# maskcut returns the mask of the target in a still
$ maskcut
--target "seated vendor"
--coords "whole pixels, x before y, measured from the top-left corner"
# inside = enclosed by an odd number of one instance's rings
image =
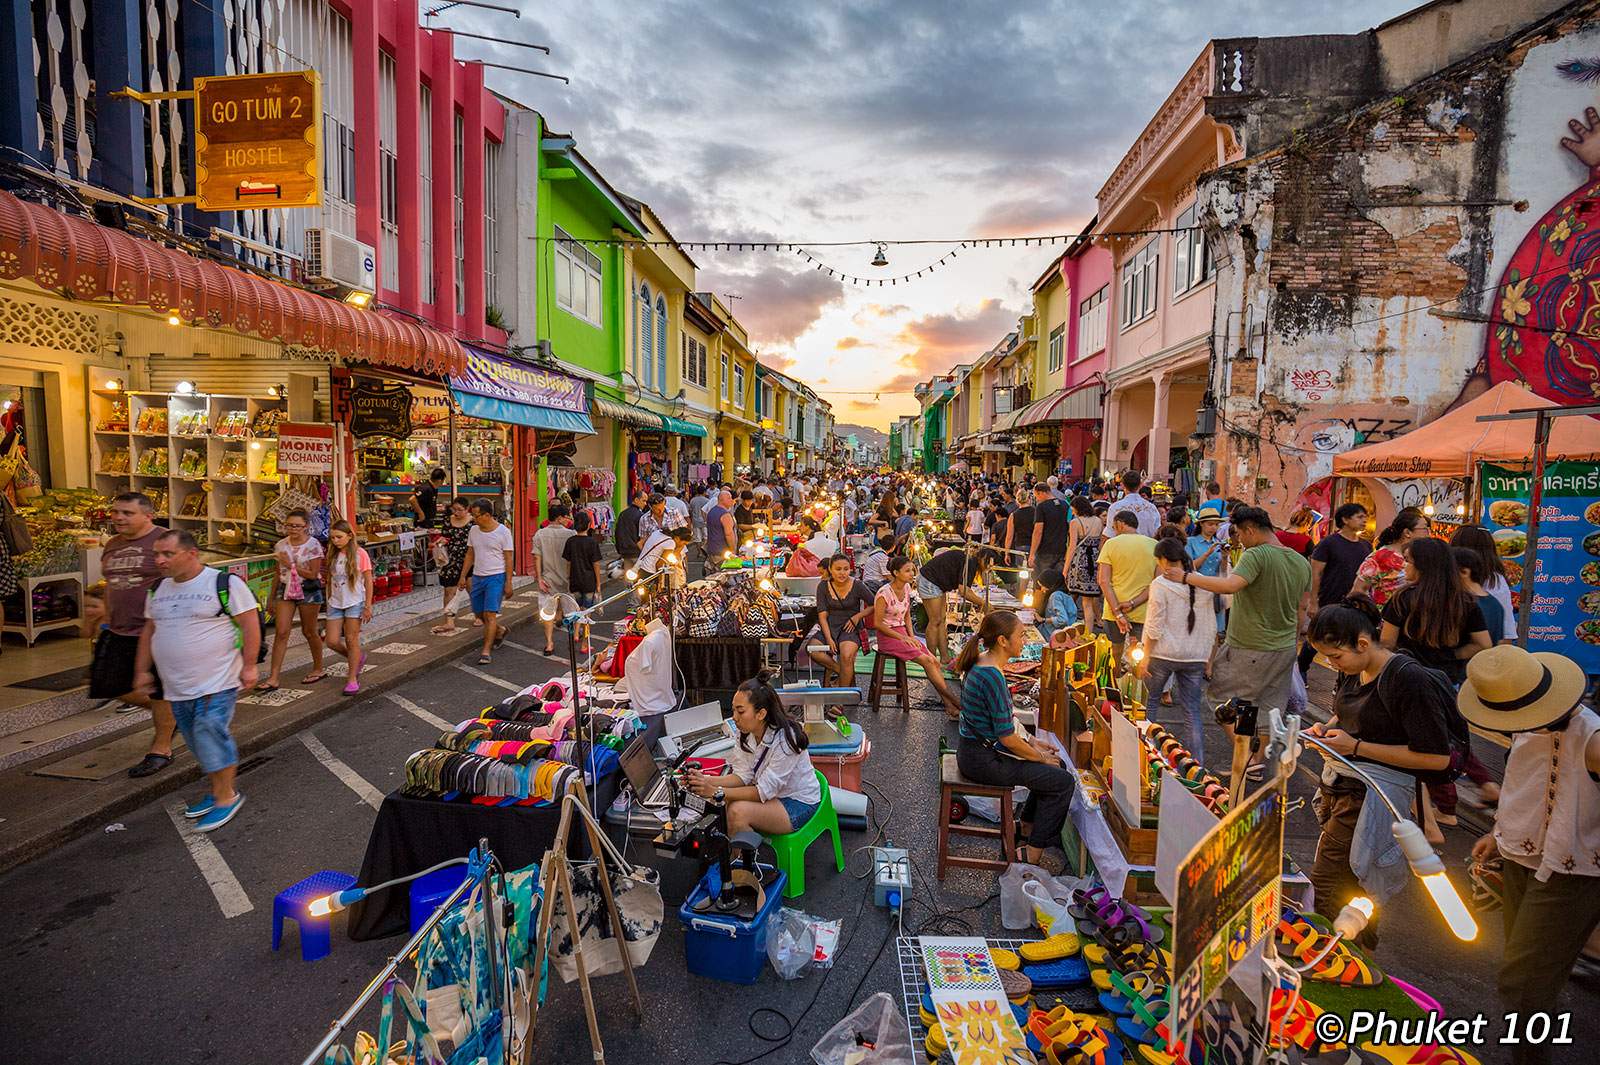
[[[689,789],[702,798],[726,800],[729,834],[752,830],[769,835],[783,835],[801,828],[819,808],[822,793],[812,764],[805,752],[809,741],[802,723],[790,717],[764,672],[740,685],[733,697],[733,720],[740,735],[730,757],[730,773],[714,777],[696,773],[687,774]]]
[[[953,665],[958,674],[966,675],[962,688],[957,763],[963,777],[976,783],[1014,787],[1021,784],[1030,790],[1020,815],[1026,842],[1014,859],[1049,868],[1042,860],[1046,847],[1059,847],[1076,782],[1072,772],[1064,767],[1053,748],[1019,731],[1014,723],[1011,696],[1002,667],[1023,649],[1024,627],[1015,613],[1000,610],[985,616],[977,634],[971,638]],[[1052,873],[1062,872],[1059,861]]]

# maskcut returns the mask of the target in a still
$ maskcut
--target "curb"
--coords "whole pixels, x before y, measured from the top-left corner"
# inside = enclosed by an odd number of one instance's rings
[[[42,826],[22,837],[0,845],[0,874],[34,860],[122,814],[129,813],[201,779],[203,775],[191,752],[184,748],[168,768],[150,777],[124,785],[124,789],[96,804],[89,795],[65,821]],[[355,705],[355,700],[340,694],[296,709],[297,703],[264,713],[235,735],[241,762]],[[475,642],[456,646],[440,645],[440,653],[405,656],[407,660],[395,673],[362,686],[361,698],[383,694],[475,648]],[[502,616],[508,631],[533,618],[537,607],[527,606]],[[391,635],[398,638],[408,630],[400,629]]]

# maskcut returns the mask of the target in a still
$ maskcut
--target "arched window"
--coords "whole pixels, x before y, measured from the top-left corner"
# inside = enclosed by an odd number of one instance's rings
[[[642,386],[647,389],[652,387],[655,359],[653,339],[651,304],[652,295],[648,284],[641,282],[638,294],[638,310],[636,334],[637,360],[636,373]]]
[[[667,387],[667,305],[663,296],[658,296],[655,305],[655,330],[657,367],[656,388],[665,394]]]

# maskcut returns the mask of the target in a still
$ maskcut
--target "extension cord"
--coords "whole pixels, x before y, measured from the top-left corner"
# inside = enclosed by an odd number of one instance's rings
[[[875,906],[899,909],[910,899],[912,892],[910,863],[908,852],[904,849],[891,846],[872,847],[873,861],[874,901]]]

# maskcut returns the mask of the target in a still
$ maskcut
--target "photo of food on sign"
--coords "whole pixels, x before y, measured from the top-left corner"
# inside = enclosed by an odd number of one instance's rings
[[[1579,597],[1578,606],[1581,611],[1589,614],[1600,615],[1600,592],[1588,592]]]
[[[1584,515],[1584,519],[1591,524],[1600,525],[1600,502],[1595,502],[1590,504],[1585,510]]]
[[[1587,620],[1579,623],[1575,630],[1575,635],[1580,642],[1591,645],[1600,645],[1600,620]]]
[[[1527,534],[1519,529],[1502,529],[1494,532],[1493,537],[1499,557],[1503,558],[1516,558],[1522,556],[1526,550]]]
[[[1491,504],[1488,511],[1490,519],[1496,524],[1507,527],[1520,526],[1526,522],[1528,515],[1528,505],[1519,500],[1498,500]]]
[[[1586,536],[1583,542],[1583,547],[1586,553],[1593,555],[1600,556],[1600,532],[1595,532]]]
[[[1507,582],[1513,587],[1520,584],[1524,574],[1523,567],[1518,562],[1503,560],[1502,564],[1504,569]],[[1595,569],[1596,580],[1588,583],[1600,584],[1600,566]]]

